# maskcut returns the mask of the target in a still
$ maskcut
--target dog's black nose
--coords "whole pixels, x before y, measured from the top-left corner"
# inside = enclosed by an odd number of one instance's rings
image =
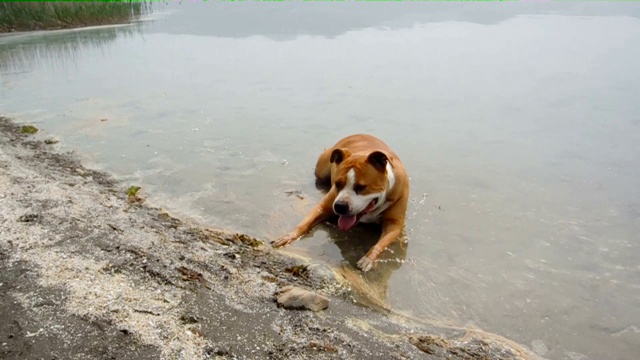
[[[333,208],[334,206],[334,212],[339,215],[348,215],[349,213],[349,207],[348,203],[344,202],[335,202]]]

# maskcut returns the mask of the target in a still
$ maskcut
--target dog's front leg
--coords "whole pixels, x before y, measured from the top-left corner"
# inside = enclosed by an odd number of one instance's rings
[[[364,272],[371,270],[375,262],[386,248],[400,237],[404,224],[400,221],[384,221],[380,240],[357,262],[357,266]]]
[[[281,247],[290,244],[309,232],[314,226],[328,219],[333,213],[333,205],[336,195],[335,190],[331,189],[324,197],[301,222],[296,227],[293,231],[283,236],[274,242],[273,243],[274,247]]]

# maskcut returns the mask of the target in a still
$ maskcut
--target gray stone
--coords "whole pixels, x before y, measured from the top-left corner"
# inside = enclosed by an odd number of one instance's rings
[[[302,309],[311,310],[316,312],[327,308],[330,300],[324,296],[308,290],[289,285],[281,288],[275,293],[277,305],[287,309]]]

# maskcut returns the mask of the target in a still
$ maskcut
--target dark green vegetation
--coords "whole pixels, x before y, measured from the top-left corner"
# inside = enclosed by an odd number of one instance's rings
[[[137,196],[138,191],[142,188],[138,186],[130,186],[127,191],[127,195],[129,203],[133,204],[136,203],[142,203],[143,201],[142,197]]]
[[[137,192],[142,188],[138,186],[132,186],[128,188],[127,193],[128,196],[136,196]]]
[[[38,129],[35,127],[30,125],[26,125],[21,127],[21,132],[25,134],[34,134],[38,132]]]
[[[129,1],[97,1],[75,2],[0,2],[0,32],[40,30],[49,30],[111,24],[128,23],[137,20],[141,15],[150,10],[150,3],[144,2],[127,0]]]

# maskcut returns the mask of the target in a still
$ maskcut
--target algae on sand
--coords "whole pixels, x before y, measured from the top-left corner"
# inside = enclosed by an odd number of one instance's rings
[[[137,196],[138,191],[142,188],[138,186],[130,186],[127,190],[127,194],[128,202],[132,204],[139,203],[140,203],[144,200],[141,197]]]
[[[26,134],[33,134],[37,133],[39,129],[34,126],[30,125],[25,125],[21,127],[21,133]]]
[[[141,188],[142,187],[136,186],[130,186],[127,191],[127,195],[130,196],[136,196],[138,192]]]

